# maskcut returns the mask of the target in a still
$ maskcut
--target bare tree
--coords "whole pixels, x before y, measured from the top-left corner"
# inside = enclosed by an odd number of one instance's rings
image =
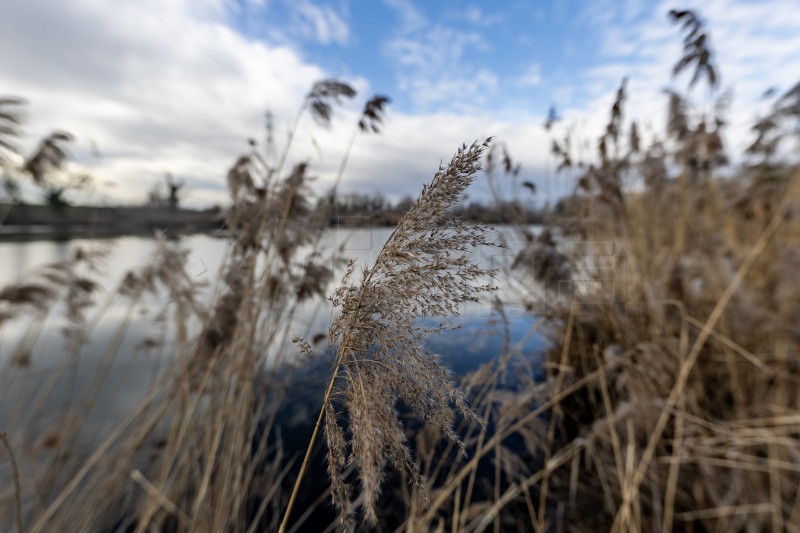
[[[168,204],[171,209],[177,209],[179,204],[179,193],[185,185],[185,181],[181,180],[176,180],[171,173],[166,173],[165,178],[168,189]]]

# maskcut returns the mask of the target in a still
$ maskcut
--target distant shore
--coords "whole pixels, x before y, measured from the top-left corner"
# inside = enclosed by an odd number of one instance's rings
[[[216,231],[225,228],[224,211],[217,208],[202,210],[176,209],[165,207],[126,207],[66,206],[58,209],[48,206],[20,204],[0,204],[0,240],[24,240],[35,238],[108,237],[124,235],[134,235],[151,234],[157,230],[179,234]]]
[[[129,235],[150,235],[159,230],[172,235],[182,235],[196,233],[212,233],[222,235],[227,233],[226,210],[219,207],[201,210],[174,208],[163,206],[89,206],[70,205],[61,207],[42,205],[0,203],[0,241],[42,239],[99,238]],[[394,227],[408,207],[388,205],[381,209],[366,211],[339,207],[331,213],[329,222],[331,227]],[[473,204],[468,207],[461,207],[454,212],[457,217],[473,222],[504,225],[515,222],[525,224],[542,224],[543,218],[542,213],[521,211],[513,206],[487,207],[477,204]]]

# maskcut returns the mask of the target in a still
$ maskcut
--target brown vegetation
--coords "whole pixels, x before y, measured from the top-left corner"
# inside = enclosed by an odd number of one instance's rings
[[[13,426],[0,428],[4,452],[0,473],[12,468],[14,481],[0,491],[0,526],[27,531],[250,531],[299,529],[330,497],[340,517],[332,528],[419,531],[765,531],[795,531],[800,520],[800,279],[800,171],[778,161],[786,120],[799,118],[797,86],[778,98],[772,113],[757,123],[750,155],[760,160],[725,180],[717,172],[729,159],[721,142],[725,116],[696,113],[684,94],[668,93],[669,118],[664,138],[644,147],[635,122],[625,122],[626,83],[620,85],[593,162],[582,165],[575,192],[538,236],[521,227],[524,246],[511,273],[520,298],[535,309],[543,287],[548,293],[542,324],[554,343],[545,355],[546,380],[537,382],[531,360],[514,345],[456,385],[436,357],[424,349],[424,337],[447,326],[424,326],[419,317],[447,318],[458,313],[458,304],[479,297],[493,272],[478,266],[473,249],[493,243],[483,227],[456,221],[452,208],[477,173],[489,143],[463,146],[407,210],[371,267],[358,275],[352,262],[331,301],[340,309],[329,327],[332,371],[313,396],[319,414],[302,463],[275,421],[303,388],[284,364],[286,335],[300,301],[325,295],[336,263],[319,245],[336,197],[314,202],[307,186],[307,165],[284,169],[294,132],[307,109],[323,124],[331,120],[335,103],[356,94],[347,84],[329,80],[315,85],[306,97],[275,167],[255,149],[241,156],[228,172],[230,245],[209,304],[202,303],[199,282],[185,270],[186,250],[162,239],[151,262],[126,276],[112,298],[128,301],[130,308],[97,373],[99,384],[121,346],[133,316],[156,294],[169,296],[162,313],[172,333],[161,340],[174,356],[147,396],[90,450],[78,446],[97,393],[96,385],[83,389],[50,432],[33,425],[45,402],[14,406]],[[67,359],[79,357],[92,324],[86,317],[96,292],[97,255],[81,252],[66,262],[48,266],[0,292],[0,327],[24,317],[34,318],[3,372],[24,368],[42,322],[58,302],[65,303]],[[700,20],[692,11],[670,13],[687,31],[685,52],[674,72],[695,66],[691,85],[704,78],[715,87],[717,75]],[[491,180],[519,173],[505,147],[497,142],[486,162]],[[353,131],[376,133],[386,99],[370,99]],[[325,471],[317,445],[318,431],[324,430],[330,486],[322,495],[302,488]],[[552,144],[561,169],[578,166],[568,137]],[[319,360],[308,341],[298,337],[299,362]],[[54,394],[51,381],[44,380],[40,398]],[[510,374],[520,382],[513,388],[501,386]]]

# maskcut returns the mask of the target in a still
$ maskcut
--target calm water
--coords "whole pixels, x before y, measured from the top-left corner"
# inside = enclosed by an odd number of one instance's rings
[[[154,382],[156,376],[167,367],[171,359],[168,349],[142,349],[142,340],[162,337],[164,323],[158,312],[166,301],[151,301],[131,315],[129,303],[113,296],[126,271],[146,264],[158,245],[154,239],[141,237],[120,237],[106,240],[78,239],[62,241],[0,242],[0,287],[25,278],[46,264],[70,259],[79,247],[88,250],[106,250],[108,254],[102,265],[102,290],[96,297],[97,305],[86,315],[92,327],[89,342],[76,357],[67,354],[60,331],[64,323],[62,308],[51,309],[47,320],[32,319],[34,313],[0,327],[0,428],[23,428],[33,436],[56,424],[69,405],[92,405],[87,440],[94,440],[97,431],[105,430],[120,420]],[[490,303],[465,305],[458,321],[464,327],[429,339],[429,348],[440,354],[456,374],[465,374],[502,351],[504,343],[522,341],[522,350],[534,356],[543,348],[542,337],[528,334],[534,319],[511,305],[505,309],[510,320],[506,339]],[[226,251],[228,241],[207,235],[182,237],[179,244],[190,251],[185,269],[198,280],[209,284],[205,299],[210,300],[212,288]],[[366,229],[330,229],[323,239],[328,248],[365,265],[371,264],[392,230],[387,228]],[[330,301],[305,303],[299,309],[289,335],[311,336],[327,330],[331,316]],[[486,266],[502,267],[513,258],[512,251],[482,250],[477,255]],[[498,294],[507,302],[513,302],[513,291],[504,285],[502,278],[497,280]],[[30,355],[29,365],[10,364],[21,346]],[[129,323],[124,339],[118,339],[120,324]],[[294,348],[290,345],[286,349],[290,356]],[[340,272],[334,278],[334,285],[341,276]]]

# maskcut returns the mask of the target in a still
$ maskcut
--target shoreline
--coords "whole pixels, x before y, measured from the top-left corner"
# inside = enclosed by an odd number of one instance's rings
[[[131,235],[149,235],[159,230],[170,234],[181,235],[204,233],[214,235],[227,235],[226,210],[218,207],[201,210],[164,207],[138,206],[66,206],[58,208],[46,205],[16,204],[0,204],[0,242],[49,239],[54,240],[68,240],[74,238],[107,238]],[[388,209],[387,211],[359,214],[345,213],[332,213],[329,219],[329,227],[367,228],[372,227],[394,227],[402,214]],[[487,223],[493,225],[507,225],[501,219],[478,220],[466,215],[465,220],[472,223]],[[544,220],[528,220],[528,224],[541,224]]]
[[[213,232],[224,228],[224,212],[219,209],[195,210],[154,207],[122,207],[68,206],[60,208],[39,205],[17,204],[11,205],[0,205],[0,241],[51,239],[63,239],[87,237],[113,237],[125,235],[139,235],[151,233],[158,230],[180,234],[203,232]]]

